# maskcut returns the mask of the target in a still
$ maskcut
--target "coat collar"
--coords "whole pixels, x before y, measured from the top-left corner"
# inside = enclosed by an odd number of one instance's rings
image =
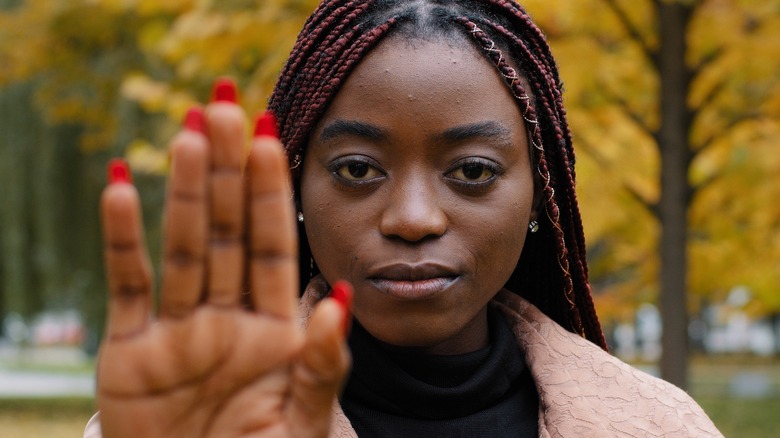
[[[687,394],[675,386],[629,366],[589,341],[564,329],[528,301],[510,291],[502,290],[491,301],[506,317],[533,377],[539,396],[539,437],[544,438],[577,436],[583,438],[631,436],[722,437],[709,418]],[[300,302],[300,311],[305,325],[317,302],[328,294],[328,284],[319,276],[312,280]],[[332,425],[330,438],[358,438],[338,403],[334,403]]]

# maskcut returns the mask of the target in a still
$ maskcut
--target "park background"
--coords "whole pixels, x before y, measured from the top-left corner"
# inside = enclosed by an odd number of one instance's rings
[[[560,67],[577,156],[578,192],[584,219],[594,297],[613,351],[636,365],[688,389],[728,436],[769,436],[780,427],[780,109],[780,0],[528,0],[521,2],[547,34]],[[226,74],[236,79],[242,91],[241,104],[251,114],[261,111],[305,17],[314,9],[317,0],[0,0],[0,436],[75,436],[93,408],[89,391],[4,391],[9,382],[47,382],[46,377],[89,383],[105,313],[105,288],[97,204],[110,157],[127,157],[141,195],[153,263],[159,261],[162,205],[168,161],[166,146],[190,105],[208,100],[212,80]]]

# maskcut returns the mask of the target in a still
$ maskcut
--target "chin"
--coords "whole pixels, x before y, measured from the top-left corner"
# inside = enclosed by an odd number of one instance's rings
[[[356,316],[359,322],[373,337],[387,344],[403,347],[419,347],[423,348],[432,346],[440,342],[443,338],[447,338],[447,333],[437,333],[430,321],[414,322],[399,317],[379,318],[369,316],[361,318]]]
[[[459,336],[460,330],[456,329],[460,327],[450,319],[446,325],[441,326],[431,323],[430,319],[420,323],[400,322],[397,318],[390,327],[374,324],[361,324],[373,337],[386,344],[398,347],[416,349],[427,351],[433,354],[458,354],[478,349],[481,345],[476,346]]]

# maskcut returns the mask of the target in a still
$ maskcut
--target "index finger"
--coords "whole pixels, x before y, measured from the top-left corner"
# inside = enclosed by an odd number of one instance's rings
[[[140,201],[137,191],[130,183],[121,180],[110,184],[105,188],[101,197],[101,218],[103,229],[107,275],[110,294],[108,302],[108,317],[106,332],[109,339],[131,336],[140,332],[148,325],[151,315],[152,273],[145,247],[140,210]],[[127,170],[124,162],[116,160],[109,166]]]
[[[274,136],[262,134],[253,140],[247,163],[249,223],[249,279],[252,302],[256,311],[266,313],[284,318],[291,318],[295,312],[298,286],[297,262],[297,237],[294,219],[294,211],[289,183],[288,162],[280,142]],[[257,121],[259,124],[273,122],[273,116],[265,115],[266,119]]]

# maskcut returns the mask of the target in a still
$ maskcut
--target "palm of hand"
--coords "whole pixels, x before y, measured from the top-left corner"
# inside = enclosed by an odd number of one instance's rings
[[[327,437],[332,406],[349,363],[343,328],[345,309],[334,299],[324,299],[317,307],[304,334],[296,318],[297,272],[297,247],[286,160],[277,139],[264,135],[253,140],[244,176],[241,167],[244,135],[243,112],[233,103],[214,103],[204,112],[190,112],[188,127],[172,141],[172,173],[168,187],[163,269],[158,320],[151,316],[151,271],[144,246],[138,193],[131,184],[113,183],[105,189],[101,203],[110,291],[108,323],[99,358],[97,400],[103,437]]]
[[[156,418],[141,425],[150,428],[138,436],[291,436],[286,402],[290,395],[292,371],[291,364],[299,353],[303,338],[298,328],[291,322],[272,317],[259,317],[239,309],[226,309],[204,306],[185,318],[162,321],[152,326],[142,335],[110,340],[104,345],[98,371],[102,379],[101,395],[104,399],[102,414],[104,424],[107,417],[114,417],[122,423],[114,425],[123,431],[136,429],[140,418]]]

